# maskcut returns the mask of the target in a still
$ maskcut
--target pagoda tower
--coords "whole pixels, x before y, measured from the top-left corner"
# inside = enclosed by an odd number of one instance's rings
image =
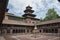
[[[26,22],[30,23],[32,20],[32,18],[33,20],[36,15],[34,14],[31,14],[35,11],[31,9],[33,8],[29,6],[28,7],[27,5],[26,10],[24,10],[25,15],[24,13],[23,17],[24,17]]]

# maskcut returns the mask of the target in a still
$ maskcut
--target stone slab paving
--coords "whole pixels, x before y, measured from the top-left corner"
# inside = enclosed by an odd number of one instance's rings
[[[0,36],[0,40],[4,40],[6,39],[2,36]]]
[[[35,39],[32,35],[10,35],[6,37],[5,36],[6,40],[60,40],[60,37],[52,36],[38,35]]]

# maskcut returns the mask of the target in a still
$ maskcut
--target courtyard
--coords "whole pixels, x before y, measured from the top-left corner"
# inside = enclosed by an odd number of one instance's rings
[[[10,35],[0,36],[0,40],[60,40],[60,37],[58,36],[53,36],[41,35],[35,35],[38,37],[35,38],[33,34],[16,34],[18,35],[14,34],[16,35]]]
[[[30,0],[26,1],[28,0],[21,1],[23,0],[13,0],[15,1],[9,0],[5,0],[7,1],[3,0],[0,0],[0,40],[60,40],[60,14],[59,10],[60,12],[59,8],[60,10],[60,5],[56,5],[60,3],[60,1],[58,0],[52,0],[54,1],[50,0],[48,1],[46,0],[47,1],[43,0],[36,0],[38,1],[32,0],[34,1]],[[9,1],[9,4],[8,2]]]

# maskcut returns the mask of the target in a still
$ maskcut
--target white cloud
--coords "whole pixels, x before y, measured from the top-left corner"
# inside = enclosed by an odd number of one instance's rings
[[[9,12],[15,13],[18,15],[20,15],[16,13],[22,13],[21,14],[22,16],[24,9],[25,11],[25,7],[29,5],[32,6],[35,11],[34,13],[36,14],[38,18],[43,17],[44,17],[46,13],[49,8],[56,8],[57,12],[60,13],[58,12],[60,9],[60,3],[56,0],[9,0],[9,5],[10,3],[13,7],[14,8],[7,7],[11,9],[10,10]],[[12,10],[13,10],[13,11],[12,12]],[[44,14],[44,15],[43,16],[43,14]]]

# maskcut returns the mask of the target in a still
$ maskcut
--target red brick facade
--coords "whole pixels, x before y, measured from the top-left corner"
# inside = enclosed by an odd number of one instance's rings
[[[0,0],[0,23],[2,23],[5,13],[8,2],[8,0]]]

